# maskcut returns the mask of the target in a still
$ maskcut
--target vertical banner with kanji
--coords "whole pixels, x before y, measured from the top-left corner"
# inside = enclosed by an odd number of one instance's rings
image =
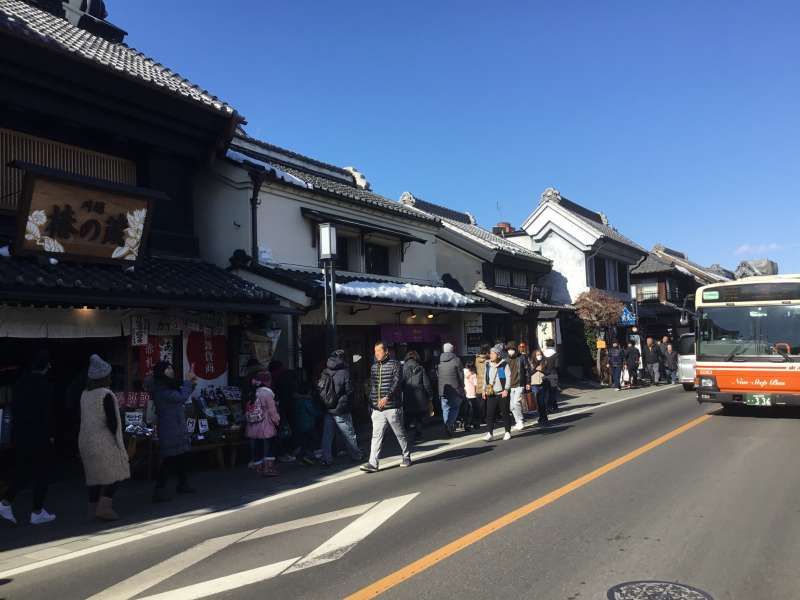
[[[228,385],[227,337],[223,335],[215,335],[208,331],[196,331],[184,335],[184,368],[186,373],[193,364],[195,374],[199,380],[196,390],[198,393],[206,387]]]
[[[158,336],[148,335],[146,344],[138,348],[139,352],[139,376],[142,380],[151,374],[155,365],[162,361],[174,364],[175,360],[175,345],[173,336]]]

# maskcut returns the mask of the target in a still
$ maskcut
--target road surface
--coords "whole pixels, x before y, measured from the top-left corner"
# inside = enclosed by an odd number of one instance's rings
[[[561,416],[549,429],[530,428],[506,442],[465,442],[404,469],[393,467],[376,474],[361,474],[302,493],[239,510],[81,556],[57,558],[42,568],[1,575],[0,599],[157,598],[163,600],[273,598],[471,598],[604,599],[617,584],[639,581],[677,582],[707,593],[687,592],[679,598],[760,599],[800,597],[800,575],[795,563],[800,551],[800,474],[794,468],[800,455],[797,412],[723,417],[712,404],[700,406],[679,387],[618,393],[622,401]],[[618,598],[653,597],[629,590],[619,592]]]

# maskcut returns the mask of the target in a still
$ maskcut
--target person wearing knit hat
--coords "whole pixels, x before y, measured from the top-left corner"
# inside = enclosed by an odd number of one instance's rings
[[[501,344],[497,344],[490,350],[490,360],[486,363],[483,396],[486,401],[487,407],[486,419],[487,431],[484,439],[488,442],[492,441],[495,421],[498,407],[503,419],[505,431],[503,440],[511,440],[510,389],[511,375],[510,370],[503,357],[504,348]]]
[[[453,352],[454,348],[453,343],[444,343],[443,352],[440,357],[437,369],[438,381],[438,391],[441,402],[445,436],[449,437],[453,435],[461,404],[464,398],[464,377],[463,366],[459,357]]]
[[[122,425],[117,399],[110,389],[112,368],[110,364],[94,353],[89,360],[86,390],[82,393],[80,401],[81,411],[81,422],[78,444],[81,458],[84,468],[89,501],[89,518],[112,521],[120,519],[112,505],[112,500],[119,482],[130,478],[129,460],[122,436]]]

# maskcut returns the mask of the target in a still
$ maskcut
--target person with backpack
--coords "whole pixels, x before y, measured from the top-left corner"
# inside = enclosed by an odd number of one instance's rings
[[[490,360],[486,365],[483,396],[486,401],[487,407],[486,417],[487,431],[484,440],[488,442],[493,440],[494,434],[494,426],[498,407],[504,422],[505,433],[502,440],[511,440],[511,419],[509,401],[511,375],[510,370],[503,357],[504,349],[501,344],[497,344],[490,350]]]
[[[555,348],[555,343],[553,339],[548,339],[545,343],[546,347],[543,353],[544,357],[544,366],[543,371],[545,376],[544,387],[544,394],[548,412],[558,412],[559,385],[558,374],[558,355]]]
[[[322,454],[322,464],[327,467],[333,463],[333,446],[337,431],[341,435],[351,460],[359,462],[364,459],[358,445],[357,438],[352,416],[353,389],[350,370],[345,360],[345,351],[336,349],[329,357],[317,385],[319,396],[326,411],[323,419]]]
[[[275,467],[275,454],[273,446],[277,436],[281,418],[276,405],[274,393],[271,389],[272,379],[270,373],[266,371],[261,371],[253,376],[250,382],[250,388],[253,394],[248,400],[245,411],[246,427],[245,431],[246,437],[252,440],[253,452],[253,460],[257,473],[262,476],[273,477],[280,474]]]
[[[459,414],[459,410],[464,397],[463,393],[464,387],[464,378],[463,367],[460,359],[454,352],[453,344],[445,342],[438,366],[438,390],[441,401],[445,437],[451,437],[455,430],[455,424]]]
[[[416,351],[412,350],[407,353],[403,364],[402,379],[403,406],[408,424],[414,429],[415,441],[420,442],[423,438],[423,419],[428,413],[429,404],[432,397],[432,391],[431,382],[426,370],[421,363],[419,355]]]

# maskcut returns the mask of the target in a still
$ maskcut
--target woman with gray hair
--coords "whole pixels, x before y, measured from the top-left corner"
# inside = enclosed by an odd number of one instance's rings
[[[80,454],[84,468],[89,499],[89,519],[94,518],[111,521],[120,519],[113,509],[112,500],[119,482],[130,478],[129,459],[123,441],[119,406],[116,398],[110,389],[112,366],[94,353],[90,358],[86,388],[80,398],[81,416],[81,424],[78,442]]]

